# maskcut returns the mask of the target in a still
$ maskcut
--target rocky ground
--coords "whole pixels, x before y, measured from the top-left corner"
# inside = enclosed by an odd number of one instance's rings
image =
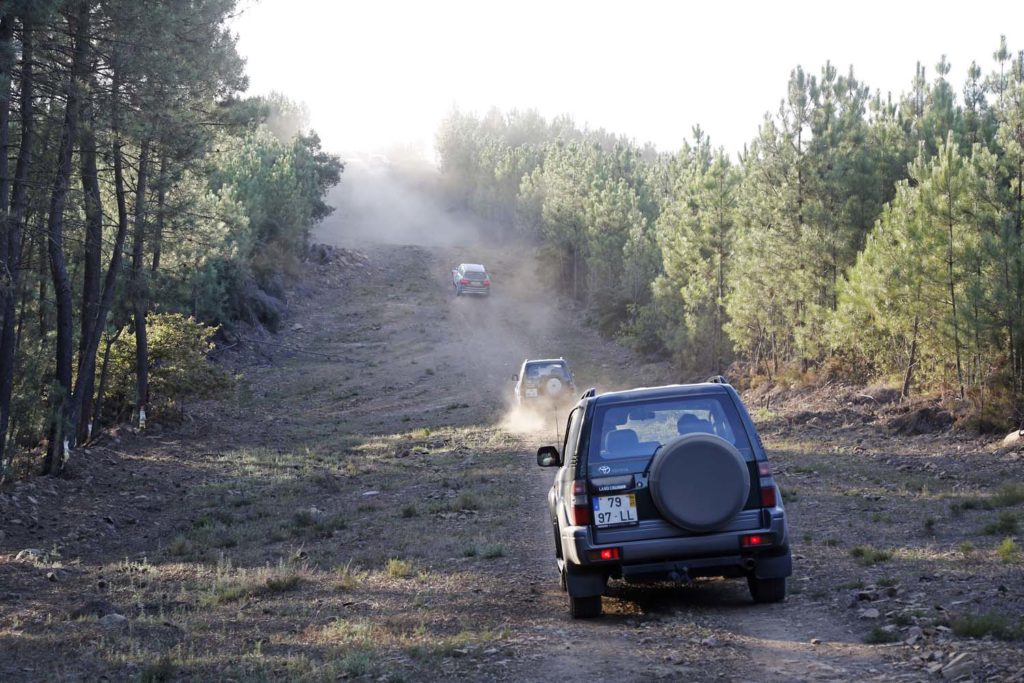
[[[789,599],[781,605],[753,605],[743,582],[712,580],[685,587],[612,585],[600,620],[572,622],[555,574],[544,498],[552,473],[534,466],[535,448],[556,440],[557,416],[527,418],[508,409],[512,377],[524,357],[565,355],[573,365],[580,385],[604,389],[676,381],[671,371],[602,339],[544,288],[527,251],[393,245],[321,251],[292,293],[283,333],[272,337],[245,336],[220,358],[241,373],[236,390],[221,399],[188,406],[186,422],[137,432],[119,429],[76,453],[67,478],[32,478],[0,491],[0,680],[594,680],[1024,680],[1024,568],[1019,530],[1024,521],[1024,460],[1013,446],[944,431],[907,435],[906,413],[891,391],[830,386],[813,392],[751,391],[745,398],[762,432],[790,517],[795,563]],[[485,300],[453,297],[447,280],[450,267],[463,260],[485,262],[492,271],[496,293]]]

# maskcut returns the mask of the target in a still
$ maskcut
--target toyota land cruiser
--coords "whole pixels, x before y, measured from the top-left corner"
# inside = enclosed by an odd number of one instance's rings
[[[538,466],[559,468],[548,497],[557,566],[573,618],[595,617],[601,613],[601,598],[611,577],[629,582],[666,581],[686,582],[695,577],[714,576],[746,578],[752,598],[759,603],[783,601],[792,565],[783,500],[772,475],[760,437],[737,392],[728,384],[716,382],[628,390],[597,395],[593,389],[585,393],[570,413],[561,449],[548,445],[537,450]]]

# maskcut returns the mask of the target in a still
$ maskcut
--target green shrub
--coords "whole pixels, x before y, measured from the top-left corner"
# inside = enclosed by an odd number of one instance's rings
[[[480,557],[487,559],[493,559],[503,557],[505,553],[504,546],[498,542],[493,544],[487,544],[480,549]]]
[[[220,367],[211,362],[208,357],[214,346],[208,339],[218,331],[216,327],[207,326],[190,317],[175,313],[152,313],[147,319],[150,409],[154,415],[169,414],[186,399],[211,397],[231,385],[230,375]],[[136,347],[134,330],[126,327],[111,346],[109,373],[109,387],[105,404],[108,414],[122,415],[135,404],[136,382]]]
[[[893,630],[885,630],[884,628],[876,626],[864,637],[864,642],[868,644],[879,644],[892,643],[900,640],[899,634]]]
[[[1012,483],[1004,486],[993,496],[992,501],[995,506],[1000,507],[1006,507],[1024,503],[1024,484],[1018,483]]]
[[[986,524],[983,530],[984,533],[989,535],[1004,534],[1013,534],[1017,532],[1019,526],[1017,517],[1013,512],[1007,511],[1001,511],[997,520]]]
[[[1001,542],[996,551],[1000,558],[1005,563],[1009,563],[1013,562],[1019,558],[1020,551],[1015,542],[1012,538],[1007,537]]]
[[[1001,640],[1013,640],[1024,638],[1024,622],[1015,622],[1005,615],[997,612],[987,612],[982,614],[968,615],[954,619],[951,624],[954,633],[962,637],[977,638],[982,638],[990,635]]]

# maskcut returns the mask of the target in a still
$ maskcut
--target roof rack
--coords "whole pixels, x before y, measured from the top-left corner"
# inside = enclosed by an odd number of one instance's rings
[[[720,375],[714,375],[705,379],[705,383],[725,384],[729,384],[729,382],[724,376]]]

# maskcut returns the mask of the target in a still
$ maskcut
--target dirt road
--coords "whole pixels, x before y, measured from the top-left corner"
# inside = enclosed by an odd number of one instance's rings
[[[572,622],[557,582],[544,500],[552,473],[535,467],[533,451],[555,437],[558,420],[523,420],[510,413],[511,377],[525,356],[564,356],[572,362],[580,385],[602,389],[675,381],[669,370],[602,339],[542,285],[531,253],[522,248],[367,245],[317,267],[292,292],[285,330],[266,345],[251,340],[234,360],[244,374],[233,397],[189,407],[190,422],[137,436],[125,430],[79,456],[70,480],[32,482],[0,495],[0,512],[8,522],[0,545],[0,677],[4,680],[565,680],[920,680],[941,675],[1009,680],[1024,668],[1017,627],[1024,607],[1019,556],[999,551],[1000,541],[1015,534],[1017,454],[946,436],[894,439],[843,395],[798,422],[754,404],[791,516],[795,566],[791,597],[782,605],[753,605],[742,581],[705,581],[693,586],[612,587],[601,620]],[[493,271],[494,296],[483,300],[452,295],[448,269],[461,260],[483,261]],[[975,616],[986,639],[967,639],[956,624]],[[1005,533],[982,534],[985,523],[1004,523]]]
[[[543,289],[529,259],[477,246],[471,259],[486,262],[496,282],[490,299],[456,298],[444,286],[451,265],[469,257],[453,248],[369,248],[370,264],[353,287],[386,293],[378,273],[394,270],[422,286],[412,302],[402,291],[386,294],[387,303],[376,311],[380,345],[363,346],[362,362],[385,367],[410,357],[426,369],[421,382],[410,383],[412,403],[401,393],[359,406],[375,431],[395,432],[409,416],[414,427],[464,423],[472,429],[505,429],[513,434],[511,466],[503,469],[507,505],[496,512],[511,521],[502,532],[508,552],[489,569],[512,603],[498,613],[474,616],[508,632],[504,642],[516,644],[511,657],[499,659],[496,668],[481,664],[485,676],[515,680],[588,680],[609,675],[621,680],[682,679],[765,680],[891,678],[901,674],[900,667],[889,663],[883,649],[863,644],[863,629],[837,621],[831,608],[795,597],[787,605],[752,606],[744,582],[706,581],[695,587],[615,587],[605,602],[605,618],[595,622],[573,622],[567,618],[564,594],[557,588],[544,503],[552,473],[533,466],[531,454],[537,445],[554,442],[553,425],[515,418],[509,409],[510,377],[523,357],[565,356],[573,362],[581,386],[613,387],[660,384],[676,380],[664,365],[641,363],[627,351],[598,337],[584,322],[553,303],[556,297]],[[445,416],[445,406],[469,404]],[[492,533],[483,520],[478,520],[482,536]]]

